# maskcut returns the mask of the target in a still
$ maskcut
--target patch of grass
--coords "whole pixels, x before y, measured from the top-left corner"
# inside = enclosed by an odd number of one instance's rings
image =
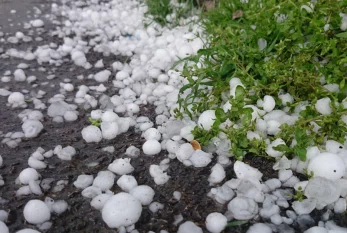
[[[155,22],[163,26],[171,25],[174,26],[178,25],[181,19],[190,16],[194,11],[194,9],[198,9],[200,5],[198,0],[182,0],[178,1],[166,0],[146,0],[146,5],[147,3],[148,9],[146,15],[149,20],[149,24]]]
[[[285,152],[288,157],[297,155],[302,161],[306,160],[306,147],[313,145],[319,145],[327,139],[331,139],[344,143],[347,130],[347,126],[342,117],[347,115],[347,87],[346,83],[347,75],[347,33],[341,30],[342,18],[338,13],[347,13],[347,2],[334,0],[311,1],[305,0],[294,1],[290,0],[279,1],[275,0],[221,0],[217,8],[205,14],[203,23],[206,34],[207,46],[199,51],[197,55],[186,58],[182,75],[188,80],[188,84],[181,88],[178,101],[179,107],[176,111],[176,117],[182,117],[186,115],[192,118],[209,109],[220,110],[225,103],[229,102],[233,106],[222,116],[216,116],[216,123],[203,139],[206,145],[210,139],[222,133],[228,136],[232,144],[231,152],[239,159],[243,158],[245,154],[250,152],[260,155],[265,155],[265,139],[282,138],[286,144],[275,149]],[[303,105],[303,109],[298,116],[298,120],[293,124],[282,124],[279,133],[275,135],[264,135],[257,143],[247,137],[247,132],[256,131],[255,119],[251,116],[254,111],[250,106],[257,106],[257,101],[267,95],[272,96],[276,102],[276,109],[284,110],[290,114],[298,113],[298,107]],[[324,115],[318,112],[315,106],[318,100],[324,98],[330,98],[331,114]],[[243,83],[236,88],[236,93],[231,97],[229,81],[237,77]],[[280,94],[289,94],[294,100],[290,103],[281,103]],[[199,140],[204,134],[200,128],[192,132]],[[330,91],[322,84],[334,85],[338,87],[337,91]],[[220,127],[226,120],[230,121],[229,127]],[[297,143],[293,148],[292,142]]]

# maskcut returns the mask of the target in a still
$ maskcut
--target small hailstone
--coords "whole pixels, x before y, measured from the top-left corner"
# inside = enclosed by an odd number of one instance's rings
[[[94,75],[94,79],[98,82],[107,82],[111,74],[112,73],[108,70],[104,70],[102,71],[101,71]]]
[[[76,154],[76,150],[72,146],[68,146],[63,148],[58,152],[60,153],[56,153],[59,159],[64,160],[71,160],[74,155]]]
[[[113,139],[118,135],[119,129],[117,122],[110,122],[104,121],[106,122],[102,122],[101,125],[100,125],[103,138],[109,140]]]
[[[132,225],[136,223],[139,219],[141,215],[142,209],[141,202],[136,198],[126,193],[122,192],[113,196],[106,202],[102,211],[102,217],[105,223],[111,228],[127,227]]]
[[[8,218],[8,214],[9,215],[7,211],[4,210],[0,210],[0,221],[5,222],[6,222]]]
[[[160,167],[161,166],[155,165],[151,165],[149,170],[150,172],[151,177],[155,178],[154,179],[154,182],[158,185],[162,185],[166,183],[169,180],[170,176],[168,176],[166,172],[163,171]]]
[[[65,115],[63,116],[65,120],[69,122],[77,120],[78,116],[76,112],[77,111],[67,111],[63,114]]]
[[[123,175],[117,180],[117,184],[123,191],[128,192],[132,189],[136,187],[138,184],[134,176],[128,175]]]
[[[252,199],[245,197],[236,197],[230,201],[228,205],[228,209],[232,214],[233,217],[238,220],[247,220],[251,219],[258,214],[258,204]]]
[[[14,76],[15,81],[20,82],[22,82],[26,80],[26,76],[23,70],[22,69],[18,69],[16,70],[15,70],[13,74]]]
[[[293,171],[291,170],[280,170],[279,173],[279,180],[283,182],[287,180],[293,175]]]
[[[153,200],[155,194],[154,190],[150,187],[146,185],[140,185],[130,190],[129,194],[130,194],[139,200],[143,206],[149,205]]]
[[[16,192],[16,196],[23,196],[28,195],[32,193],[29,186],[27,185],[28,186],[23,186],[19,188]]]
[[[177,191],[174,191],[173,195],[174,199],[175,199],[179,201],[180,200],[182,195],[181,192]]]
[[[30,24],[34,27],[38,27],[36,28],[40,27],[43,27],[44,26],[44,22],[40,19],[36,19],[31,21],[30,20]]]
[[[292,207],[298,215],[309,214],[315,209],[317,204],[317,200],[313,198],[309,198],[301,201],[295,201],[292,203]]]
[[[164,208],[164,205],[160,203],[156,202],[152,202],[149,206],[150,211],[153,213],[155,213],[159,210]]]
[[[28,183],[32,180],[38,180],[40,176],[38,172],[33,168],[27,168],[23,170],[19,175],[19,180],[21,183],[22,184],[30,184]]]
[[[267,95],[265,96],[264,97],[263,108],[266,112],[270,112],[274,109],[276,104],[274,98],[271,96]]]
[[[54,204],[52,206],[52,208],[53,212],[59,215],[66,211],[68,207],[68,206],[67,202],[63,200],[61,200],[54,202]]]
[[[110,194],[101,194],[99,195],[98,195],[92,199],[91,203],[90,203],[92,207],[98,210],[102,210],[102,209],[107,201],[108,200],[114,195]]]
[[[203,233],[202,229],[194,224],[194,223],[190,221],[186,221],[185,223],[181,224],[179,228],[178,229],[177,233]]]
[[[209,130],[211,129],[212,125],[213,125],[216,118],[214,110],[206,110],[208,111],[204,111],[199,117],[198,122],[198,126],[208,131]]]
[[[132,114],[137,113],[141,110],[140,109],[138,105],[134,103],[129,103],[131,104],[127,104],[126,109],[127,107],[127,111],[130,113],[134,113]]]
[[[25,206],[23,211],[24,217],[26,221],[32,224],[40,224],[45,222],[49,220],[51,216],[50,210],[44,202],[40,200],[30,200]]]
[[[8,228],[4,222],[0,221],[0,232],[3,233],[9,233],[9,229]]]
[[[285,145],[285,143],[281,138],[277,138],[277,139],[273,141],[267,146],[266,151],[267,154],[272,157],[279,157],[283,155],[284,153],[280,151],[275,150],[273,147],[275,147],[279,145]]]
[[[211,184],[216,184],[221,182],[226,176],[225,170],[224,170],[223,166],[217,163],[216,165],[212,167],[210,176],[209,176],[208,180],[210,183]]]
[[[118,120],[119,118],[119,116],[115,113],[112,111],[107,111],[103,113],[101,117],[102,122],[114,122]],[[98,119],[96,118],[92,117],[95,119]],[[95,114],[97,113],[95,112],[94,112]]]
[[[42,195],[42,193],[41,189],[39,185],[36,181],[31,180],[30,182],[29,180],[29,185],[30,191],[34,194],[38,195]]]
[[[73,183],[75,187],[80,189],[84,189],[91,185],[93,182],[93,175],[79,175],[76,181]]]
[[[143,134],[143,137],[147,140],[153,139],[159,141],[161,139],[161,135],[159,131],[155,128],[151,128],[147,129]]]
[[[140,149],[139,149],[134,146],[131,146],[127,148],[125,154],[131,157],[134,157],[135,158],[139,156],[140,154]]]
[[[207,217],[205,222],[207,230],[211,232],[212,233],[219,233],[222,231],[223,231],[227,224],[227,219],[223,214],[216,212],[212,213],[210,213]]]
[[[97,176],[94,180],[93,182],[93,186],[99,187],[102,191],[105,191],[111,189],[114,183],[114,180],[116,176],[111,172],[109,171],[100,171]]]
[[[155,155],[159,153],[160,153],[161,149],[161,145],[157,140],[151,139],[149,140],[148,140],[143,144],[142,149],[144,153],[144,154],[149,155]]]
[[[185,143],[181,145],[180,146],[176,154],[178,160],[181,161],[181,162],[190,158],[194,152],[194,150],[193,146],[189,143]]]
[[[70,83],[68,83],[64,84],[64,87],[63,87],[65,91],[66,91],[70,92],[74,90],[74,86]]]
[[[40,121],[36,120],[31,120],[29,119],[25,121],[22,126],[22,129],[25,135],[25,137],[30,138],[37,137],[40,132],[42,131],[43,127],[42,123]]]
[[[316,110],[321,114],[324,115],[328,115],[332,113],[332,110],[330,106],[331,100],[329,97],[324,97],[326,98],[319,99],[315,105]]]
[[[262,223],[257,223],[253,225],[247,230],[247,232],[245,233],[271,233],[273,232],[271,228],[271,227],[266,224]]]
[[[25,103],[24,95],[22,93],[18,92],[13,92],[9,95],[8,99],[8,103],[12,105],[13,106],[18,106],[23,104],[24,103]]]
[[[83,193],[81,193],[83,197],[89,198],[93,198],[102,193],[101,189],[99,187],[91,186],[86,188],[81,192]]]
[[[109,153],[113,153],[115,150],[114,146],[109,146],[102,148],[102,151],[105,151]]]
[[[101,130],[97,127],[93,125],[91,125],[84,128],[83,128],[82,132],[82,136],[84,140],[88,143],[93,142],[97,142],[97,143],[101,141],[102,139],[102,135]]]
[[[130,164],[131,159],[130,158],[126,158],[124,159],[117,159],[112,162],[114,163],[109,164],[108,169],[109,170],[117,174],[118,175],[122,175],[130,173],[133,171],[134,171],[134,167]]]

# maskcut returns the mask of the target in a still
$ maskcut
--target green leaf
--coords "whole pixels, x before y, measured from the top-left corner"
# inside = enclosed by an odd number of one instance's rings
[[[227,227],[231,227],[243,225],[248,223],[248,221],[231,221],[233,222],[229,222],[226,226]]]
[[[222,122],[224,122],[225,121],[227,117],[223,109],[221,108],[217,108],[215,111],[216,118],[220,120]]]
[[[282,144],[278,145],[272,148],[278,151],[285,152],[290,152],[291,150],[287,145]]]
[[[341,38],[346,38],[347,40],[347,32],[343,32],[343,33],[336,34],[335,36]]]
[[[342,90],[345,86],[345,78],[343,79],[342,80],[339,85],[340,90]]]
[[[299,146],[294,146],[294,152],[300,160],[305,162],[306,160],[306,156],[307,152],[306,148],[298,147]]]

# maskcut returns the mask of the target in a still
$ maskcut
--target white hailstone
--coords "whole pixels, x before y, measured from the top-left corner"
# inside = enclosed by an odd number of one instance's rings
[[[144,153],[144,154],[152,156],[152,155],[156,155],[156,154],[160,153],[161,149],[161,145],[157,140],[151,139],[149,140],[148,140],[143,144],[142,149]]]
[[[267,46],[267,41],[263,38],[259,38],[257,42],[259,50],[260,51],[264,50]]]
[[[136,158],[137,157],[140,155],[140,149],[139,149],[134,146],[131,146],[127,148],[125,154],[125,155],[129,155],[128,156]]]
[[[173,195],[174,199],[175,199],[179,201],[180,200],[182,195],[181,192],[177,191],[174,191]]]
[[[186,160],[190,158],[194,152],[194,150],[193,146],[189,143],[185,143],[181,145],[180,146],[176,154],[177,159],[182,162],[182,161]]]
[[[23,186],[19,188],[16,192],[16,196],[23,196],[32,194],[32,193],[29,186]]]
[[[8,103],[14,106],[18,106],[23,104],[24,103],[25,103],[24,95],[22,93],[18,92],[13,92],[9,95],[8,99]]]
[[[123,158],[125,159],[120,158],[122,159],[117,159],[112,162],[114,163],[109,164],[108,169],[109,170],[117,174],[118,175],[122,175],[130,173],[133,171],[134,171],[134,167],[130,164],[131,159],[129,158]]]
[[[340,214],[345,212],[347,207],[346,199],[344,198],[340,198],[335,202],[334,207],[334,211],[336,214]]]
[[[118,134],[119,128],[117,122],[110,122],[104,121],[106,122],[102,122],[101,125],[100,125],[103,138],[109,140],[114,139]]]
[[[31,168],[38,169],[43,169],[47,167],[47,164],[42,161],[38,160],[38,159],[31,156],[31,158],[30,156],[28,160],[28,164]]]
[[[313,174],[315,177],[318,176],[326,178],[332,180],[337,180],[344,176],[346,171],[346,166],[342,158],[335,154],[327,152],[324,152],[319,155],[310,160],[310,161],[307,168],[308,174],[314,173]]]
[[[134,176],[128,175],[123,175],[117,180],[117,184],[123,191],[128,192],[132,189],[136,187],[138,184]]]
[[[92,186],[90,186],[86,188],[81,192],[83,193],[81,193],[83,197],[89,198],[93,198],[102,193],[101,189],[98,187]]]
[[[154,179],[154,182],[158,185],[162,185],[166,183],[169,179],[171,177],[167,175],[167,173],[162,170],[160,166],[156,165],[151,165],[149,170],[150,172],[151,177],[155,178]]]
[[[164,208],[164,205],[160,203],[156,202],[152,202],[149,206],[150,211],[153,213],[155,213],[159,210]]]
[[[0,167],[2,167],[3,163],[3,159],[1,155],[0,156]]]
[[[201,150],[195,150],[191,157],[189,159],[194,167],[205,167],[212,161],[211,158],[212,156],[208,153],[205,152]]]
[[[176,154],[176,153],[178,150],[180,146],[178,142],[173,140],[167,140],[166,144],[165,145],[166,150],[170,153],[172,154]]]
[[[40,132],[42,131],[43,127],[42,123],[40,121],[36,120],[33,120],[29,119],[25,121],[22,126],[22,129],[25,135],[25,137],[30,138],[37,137]]]
[[[8,228],[4,222],[0,221],[0,232],[3,233],[9,233],[9,229]]]
[[[222,231],[223,231],[227,224],[227,218],[222,214],[217,212],[213,212],[208,215],[205,222],[207,230],[211,232],[212,233],[219,233]]]
[[[234,77],[230,80],[229,84],[230,88],[230,96],[235,97],[236,93],[236,91],[237,87],[241,87],[241,88],[245,89],[245,87],[242,83],[240,79],[236,77]]]
[[[27,228],[25,229],[23,229],[16,232],[17,233],[41,233],[39,231]]]
[[[75,187],[80,189],[84,189],[91,185],[93,182],[93,175],[79,175],[76,181],[73,183]]]
[[[97,61],[94,66],[96,68],[103,68],[104,67],[103,60],[101,59]]]
[[[189,221],[187,221],[180,225],[180,226],[177,232],[178,233],[203,233],[203,231],[200,227],[196,226],[193,222]]]
[[[309,198],[301,201],[295,201],[292,203],[292,207],[298,215],[309,214],[315,209],[317,204],[317,200],[313,198]]]
[[[279,180],[283,182],[287,180],[292,176],[293,176],[293,171],[291,170],[279,170]]]
[[[245,180],[260,180],[263,174],[257,169],[252,167],[251,166],[240,161],[236,161],[234,165],[234,171],[238,179]]]
[[[94,180],[93,182],[93,186],[99,187],[102,191],[105,191],[111,189],[114,183],[115,177],[116,177],[112,172],[108,171],[100,171],[97,176]]]
[[[326,143],[326,147],[325,145],[327,152],[329,152],[335,154],[336,154],[343,150],[344,148],[345,147],[341,144],[333,140],[327,140]]]
[[[50,210],[44,202],[40,200],[30,200],[25,206],[23,212],[24,217],[26,221],[32,224],[40,224],[45,222],[49,220],[51,216]]]
[[[264,95],[263,107],[264,111],[269,112],[270,112],[275,108],[276,102],[275,104],[275,100],[272,96],[266,95],[265,97]]]
[[[147,129],[143,134],[143,137],[147,140],[153,139],[159,141],[161,139],[161,135],[159,131],[155,128],[151,128]]]
[[[107,82],[111,74],[112,73],[108,70],[104,70],[102,71],[101,71],[94,75],[94,79],[98,82]]]
[[[228,209],[234,218],[238,220],[249,220],[256,216],[258,213],[258,204],[252,199],[245,197],[235,197],[234,199],[230,201],[228,205]]]
[[[97,127],[93,125],[91,125],[84,128],[83,129],[81,133],[84,140],[88,143],[93,142],[97,142],[97,143],[101,141],[102,139],[102,135],[101,130]]]
[[[22,69],[18,69],[16,70],[15,70],[13,74],[14,76],[15,81],[20,82],[22,82],[26,80],[26,76],[23,70]]]
[[[136,223],[139,219],[141,215],[142,209],[141,202],[136,198],[126,193],[122,192],[113,196],[106,202],[102,211],[102,217],[105,223],[111,228],[127,227],[132,225]]]
[[[288,103],[291,104],[294,102],[294,98],[288,93],[284,94],[278,96],[281,101],[282,101],[282,105],[285,106],[287,106]]]
[[[30,21],[30,24],[34,27],[38,28],[39,27],[43,27],[44,26],[44,22],[40,19],[37,19]]]
[[[29,182],[33,180],[34,181],[38,180],[40,176],[38,172],[33,168],[25,168],[19,175],[19,180],[21,183],[22,184],[29,184]]]
[[[68,146],[63,148],[58,152],[60,153],[56,153],[59,159],[64,160],[68,160],[68,161],[72,159],[72,158],[76,153],[76,152],[75,148],[71,147],[72,146]]]
[[[107,201],[113,196],[112,194],[108,194],[104,193],[106,194],[101,194],[96,196],[92,199],[91,203],[90,203],[92,207],[98,210],[102,210],[102,209]]]
[[[119,118],[119,116],[115,113],[112,111],[107,111],[103,113],[101,117],[102,122],[114,122],[118,120]],[[94,117],[92,118],[97,119],[99,118],[95,118]]]
[[[268,121],[267,122],[267,128],[266,130],[269,135],[276,135],[280,130],[281,123],[276,120],[270,120]]]
[[[326,228],[317,226],[315,226],[310,228],[307,230],[303,232],[305,233],[327,233],[329,232]]]
[[[96,120],[102,119],[101,118],[103,114],[103,111],[99,109],[97,110],[92,110],[91,113],[91,117]]]
[[[274,147],[278,146],[279,145],[286,145],[284,141],[281,138],[277,138],[277,139],[273,141],[267,146],[266,151],[267,154],[272,157],[279,157],[283,155],[284,153],[285,152],[278,151],[273,148]]]
[[[178,55],[181,59],[184,58],[188,57],[189,56],[194,53],[193,48],[188,45],[184,45],[180,47],[179,50]]]
[[[219,183],[226,177],[226,173],[222,165],[217,163],[217,164],[212,167],[211,169],[211,173],[208,179],[209,183],[211,184],[215,184]]]
[[[74,86],[70,83],[68,83],[64,84],[64,87],[63,87],[65,91],[69,91],[70,92],[74,90]]]
[[[67,111],[63,114],[65,115],[63,116],[65,120],[69,122],[77,120],[78,116],[76,112],[77,111]]]
[[[137,113],[141,110],[140,109],[138,105],[134,103],[130,103],[126,105],[127,111],[129,113],[133,113],[131,114]]]
[[[139,185],[141,186],[137,186],[130,190],[129,194],[133,196],[139,200],[143,206],[146,206],[150,204],[153,200],[155,193],[153,189],[149,186],[145,185]]]
[[[213,110],[205,110],[199,117],[198,122],[198,126],[208,131],[209,130],[210,130],[215,121],[216,117],[215,115],[215,111]]]
[[[324,97],[326,98],[319,99],[315,105],[316,110],[321,114],[324,115],[328,115],[332,113],[332,110],[330,106],[331,100],[329,97]]]
[[[0,210],[0,221],[5,222],[6,222],[8,218],[8,214],[9,215],[7,211],[3,210]]]
[[[271,228],[271,227],[264,223],[257,223],[253,225],[247,230],[247,232],[245,233],[271,233],[273,232]]]
[[[186,127],[181,128],[180,132],[180,136],[188,141],[190,141],[194,140],[194,135],[191,133],[195,126],[196,125],[187,125],[189,126],[184,126]]]
[[[124,71],[119,71],[118,73],[117,71],[116,78],[118,80],[123,80],[129,78],[129,73],[128,73]]]
[[[56,200],[52,206],[52,211],[58,215],[62,214],[64,212],[68,209],[68,205],[66,201],[62,200],[58,200],[57,202]]]

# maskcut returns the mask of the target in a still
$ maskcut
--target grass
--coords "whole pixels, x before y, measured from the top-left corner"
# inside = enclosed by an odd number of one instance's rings
[[[342,18],[339,13],[346,13],[347,1],[327,0],[317,1],[313,4],[306,0],[293,1],[289,0],[280,1],[272,0],[221,0],[217,8],[203,15],[203,23],[206,34],[207,46],[199,51],[197,55],[187,58],[182,74],[190,82],[181,88],[178,102],[180,107],[176,111],[176,116],[195,118],[205,110],[216,109],[216,120],[210,132],[196,126],[193,132],[195,139],[206,145],[214,138],[224,134],[231,141],[231,153],[241,160],[247,152],[266,157],[266,139],[274,140],[281,137],[286,145],[276,146],[276,150],[283,151],[289,157],[298,156],[302,161],[306,160],[306,151],[308,146],[322,146],[328,138],[342,143],[346,141],[347,126],[343,118],[347,113],[347,84],[347,33],[340,29]],[[246,134],[257,129],[256,122],[252,117],[253,110],[248,105],[257,106],[257,101],[267,95],[272,96],[276,102],[275,109],[284,110],[289,114],[294,114],[299,106],[304,106],[298,115],[298,120],[293,124],[282,124],[278,133],[274,135],[264,135],[259,139],[249,139]],[[332,114],[323,115],[316,110],[315,105],[322,98],[330,98]],[[230,95],[229,81],[237,76],[245,87],[238,86],[234,97]],[[290,103],[281,103],[280,94],[289,94],[294,100]],[[338,86],[338,92],[330,91],[323,84]],[[231,102],[232,108],[226,112],[221,108],[227,102]],[[226,122],[230,122],[229,127],[222,126]]]

